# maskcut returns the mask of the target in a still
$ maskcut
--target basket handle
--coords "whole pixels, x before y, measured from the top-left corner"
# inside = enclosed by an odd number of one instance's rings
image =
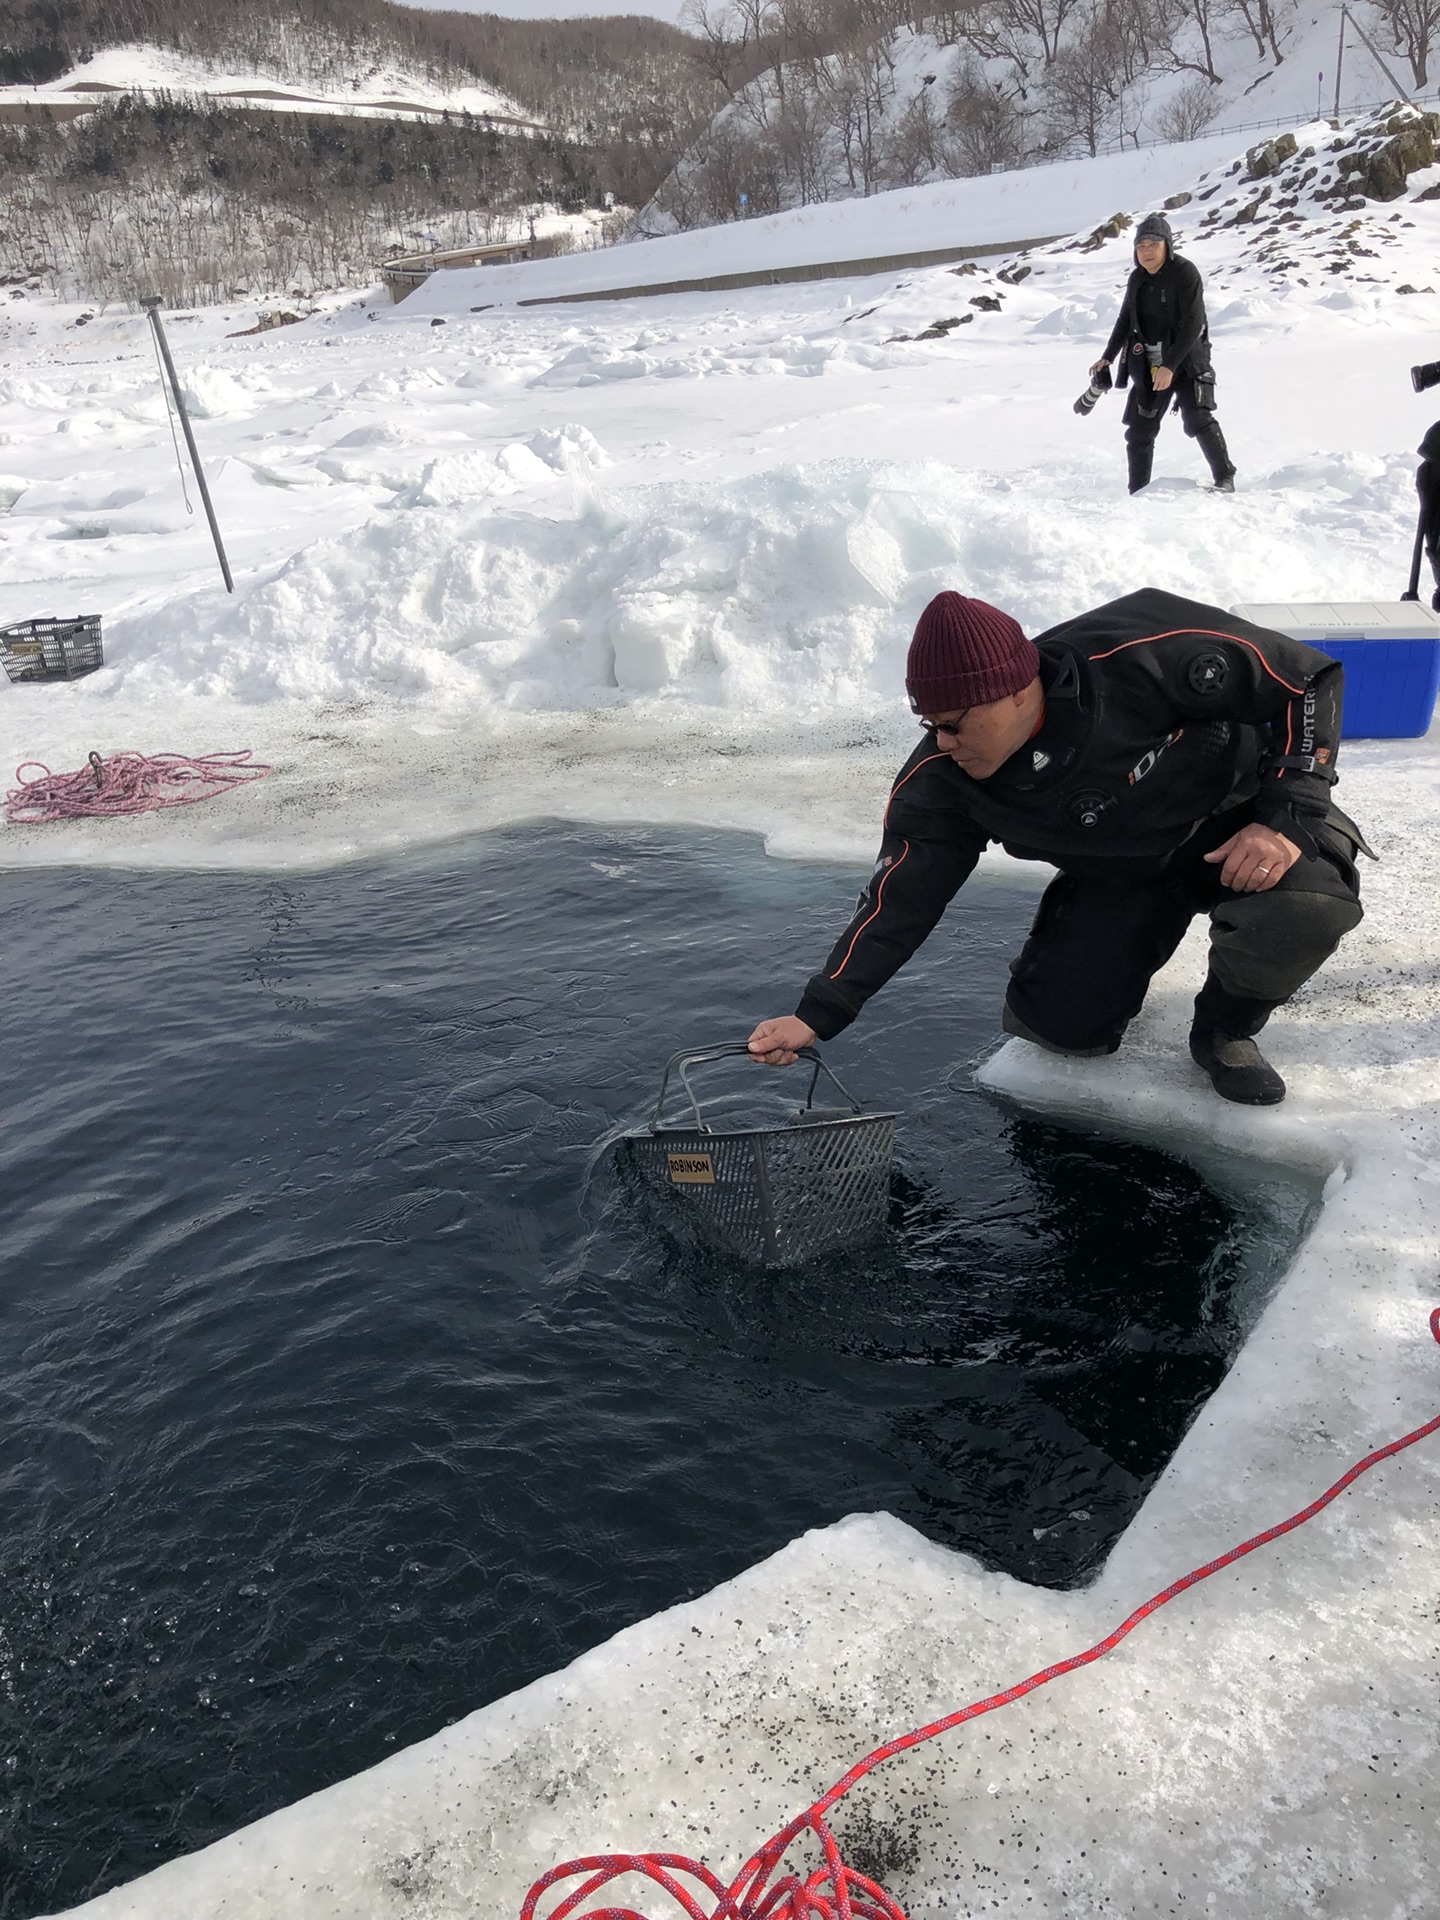
[[[688,1069],[729,1057],[743,1056],[753,1059],[747,1043],[719,1043],[711,1045],[681,1050],[670,1057],[665,1066],[654,1112],[649,1126],[651,1133],[660,1130],[663,1107],[670,1077],[673,1072],[681,1082],[693,1113],[697,1130],[705,1133],[711,1131],[703,1118],[700,1104],[689,1078]],[[801,1113],[811,1111],[819,1077],[822,1071],[856,1114],[863,1112],[862,1104],[846,1089],[815,1047],[807,1046],[798,1050],[797,1057],[812,1064],[813,1070]]]

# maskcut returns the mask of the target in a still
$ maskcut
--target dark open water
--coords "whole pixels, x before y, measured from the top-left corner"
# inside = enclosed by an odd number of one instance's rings
[[[902,1110],[893,1238],[872,1254],[777,1277],[681,1252],[635,1212],[595,1144],[646,1114],[663,1056],[690,1040],[744,1036],[756,1016],[784,1010],[848,913],[859,874],[771,862],[743,838],[550,828],[304,878],[4,873],[5,984],[0,1018],[0,1912],[12,1919],[70,1904],[368,1764],[572,1657],[625,1624],[729,1577],[809,1527],[879,1507],[1026,1579],[1065,1586],[1092,1573],[1224,1370],[1303,1226],[1310,1195],[1275,1183],[1226,1199],[1169,1156],[1008,1116],[969,1091],[963,1062],[993,1039],[1006,961],[1024,934],[1034,896],[992,883],[969,887],[927,952],[830,1056],[865,1097]]]

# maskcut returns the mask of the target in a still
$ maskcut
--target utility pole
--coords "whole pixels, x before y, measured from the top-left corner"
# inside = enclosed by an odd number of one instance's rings
[[[1341,86],[1343,70],[1344,37],[1347,14],[1343,5],[1340,10],[1339,32],[1336,61],[1336,73],[1333,117],[1338,119],[1340,114]]]

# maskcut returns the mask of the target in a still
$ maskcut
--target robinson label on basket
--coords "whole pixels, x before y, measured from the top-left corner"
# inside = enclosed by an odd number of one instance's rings
[[[707,1153],[671,1153],[666,1154],[671,1184],[715,1184],[715,1175],[711,1156]]]

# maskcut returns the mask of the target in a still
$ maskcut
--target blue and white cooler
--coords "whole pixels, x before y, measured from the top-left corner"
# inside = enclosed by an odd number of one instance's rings
[[[1344,668],[1343,734],[1345,738],[1412,738],[1425,734],[1431,722],[1440,675],[1440,616],[1417,602],[1389,602],[1244,604],[1230,608],[1235,615],[1282,633],[1340,661]]]

